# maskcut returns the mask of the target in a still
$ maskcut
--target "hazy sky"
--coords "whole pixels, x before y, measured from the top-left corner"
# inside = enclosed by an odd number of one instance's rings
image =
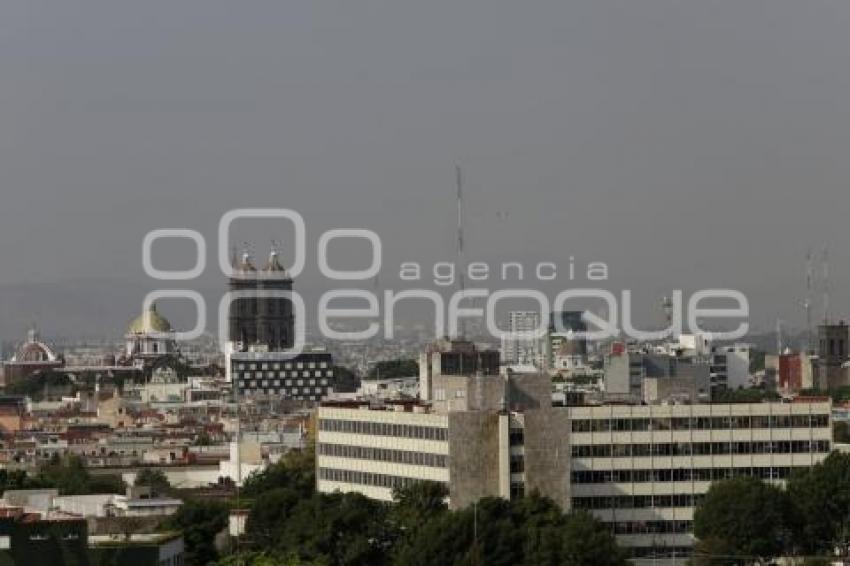
[[[311,242],[329,227],[370,227],[383,237],[388,279],[402,260],[429,262],[453,258],[453,163],[461,163],[467,179],[468,257],[492,261],[607,261],[613,288],[629,287],[653,303],[670,288],[732,286],[750,295],[757,322],[780,317],[799,322],[805,250],[829,247],[834,311],[847,312],[850,178],[850,3],[838,0],[670,0],[576,1],[438,0],[252,1],[214,0],[76,1],[4,0],[0,12],[0,285],[106,276],[139,279],[142,237],[153,228],[188,227],[208,235],[213,248],[219,215],[237,206],[284,206],[304,214]],[[213,253],[203,285],[220,284]],[[264,229],[261,238],[287,237]],[[310,273],[298,285],[313,285]]]

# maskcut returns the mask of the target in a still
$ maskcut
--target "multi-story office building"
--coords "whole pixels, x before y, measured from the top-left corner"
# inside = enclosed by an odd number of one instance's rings
[[[319,410],[317,454],[318,489],[323,492],[344,491],[356,491],[375,499],[391,501],[393,488],[403,486],[413,481],[427,480],[449,484],[449,469],[448,414],[431,413],[426,406],[415,404],[389,404],[382,410],[369,410],[368,404],[348,403],[325,403]]]
[[[234,385],[240,397],[261,396],[270,396],[296,400],[318,401],[327,396],[333,387],[334,375],[332,355],[325,351],[306,351],[290,360],[283,360],[264,351],[254,352],[233,352],[229,357],[230,371]]]
[[[535,311],[510,311],[508,318],[508,330],[502,340],[502,364],[515,371],[534,369],[538,370],[545,369],[546,359],[545,336],[540,331],[540,313]]]
[[[485,496],[516,498],[535,489],[559,503],[564,509],[585,508],[607,523],[635,559],[684,558],[693,548],[692,522],[694,510],[712,481],[746,475],[781,482],[795,469],[809,467],[825,458],[831,448],[830,402],[735,404],[618,405],[574,407],[550,407],[548,379],[541,375],[510,374],[468,380],[459,397],[476,400],[465,404],[427,404],[421,401],[372,407],[364,403],[325,405],[318,411],[317,482],[319,491],[357,491],[381,500],[391,500],[393,488],[423,479],[447,483],[452,508],[462,508]]]
[[[704,496],[712,481],[741,476],[753,476],[772,481],[783,482],[795,469],[808,468],[824,459],[831,449],[830,402],[778,403],[579,407],[570,409],[570,504],[572,508],[588,509],[601,520],[610,524],[621,545],[628,548],[634,558],[663,557],[672,558],[689,555],[694,542],[692,527],[694,509]]]

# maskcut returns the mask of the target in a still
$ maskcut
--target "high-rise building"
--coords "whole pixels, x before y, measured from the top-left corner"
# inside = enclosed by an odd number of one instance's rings
[[[295,341],[295,323],[291,299],[284,294],[292,291],[293,281],[281,263],[276,251],[272,250],[265,266],[259,270],[253,265],[249,254],[244,254],[239,261],[234,261],[234,276],[229,279],[229,290],[243,294],[231,300],[229,315],[229,345],[226,358],[226,376],[234,385],[235,392],[241,397],[265,396],[300,401],[317,401],[327,396],[334,386],[334,364],[331,354],[323,348],[306,348],[291,357],[285,357],[280,354],[294,347]]]
[[[502,363],[511,369],[518,370],[533,368],[544,369],[546,362],[545,336],[540,335],[540,313],[535,311],[510,311],[508,318],[508,330],[502,340]]]
[[[234,265],[235,275],[229,279],[229,290],[246,295],[234,299],[230,304],[229,319],[229,338],[234,350],[246,350],[255,345],[261,345],[271,351],[278,351],[290,348],[294,345],[294,320],[291,300],[282,293],[292,291],[292,280],[280,262],[277,252],[273,250],[270,254],[266,265],[260,271],[252,264],[250,256],[246,253]]]
[[[572,371],[584,368],[587,357],[587,341],[584,335],[588,330],[583,311],[564,311],[550,313],[549,333],[546,345],[548,352],[548,362],[549,368],[558,371]]]
[[[848,373],[847,368],[843,367],[850,357],[850,351],[848,347],[850,343],[850,327],[842,320],[839,324],[824,323],[818,327],[818,348],[817,352],[818,382],[819,387],[823,389],[835,389],[848,385]]]

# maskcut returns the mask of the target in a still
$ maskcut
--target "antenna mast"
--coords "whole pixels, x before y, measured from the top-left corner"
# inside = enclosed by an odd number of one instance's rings
[[[830,300],[829,273],[829,267],[828,252],[826,248],[824,248],[822,254],[822,274],[823,280],[822,284],[823,300],[823,320],[824,324],[829,324]]]
[[[457,270],[459,275],[458,280],[459,290],[462,296],[465,290],[465,271],[464,248],[463,215],[463,180],[461,166],[455,165],[457,209],[457,257],[458,263]],[[461,320],[459,330],[460,334],[459,338],[464,338],[466,334],[466,325],[464,320]]]
[[[813,277],[814,277],[811,250],[806,255],[806,296],[803,303],[806,319],[806,348],[807,354],[812,352],[812,322],[811,317],[812,299]]]

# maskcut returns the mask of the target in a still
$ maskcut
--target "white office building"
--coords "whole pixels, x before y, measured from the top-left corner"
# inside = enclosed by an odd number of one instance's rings
[[[355,491],[379,500],[391,501],[393,488],[425,479],[448,485],[451,508],[464,508],[483,496],[497,496],[512,500],[536,489],[566,508],[586,509],[608,525],[636,562],[662,564],[680,562],[693,551],[693,512],[713,481],[740,476],[752,476],[781,483],[796,469],[806,469],[826,458],[831,449],[831,402],[664,405],[613,405],[553,408],[545,406],[508,410],[496,407],[440,412],[419,401],[371,407],[366,402],[321,406],[318,413],[317,486],[321,492]],[[525,398],[534,388],[494,376],[505,383],[505,391],[525,387],[515,398]]]
[[[510,311],[508,318],[508,329],[502,340],[501,348],[502,364],[515,371],[527,371],[544,369],[546,361],[546,334],[540,330],[541,320],[540,313],[535,311]]]

